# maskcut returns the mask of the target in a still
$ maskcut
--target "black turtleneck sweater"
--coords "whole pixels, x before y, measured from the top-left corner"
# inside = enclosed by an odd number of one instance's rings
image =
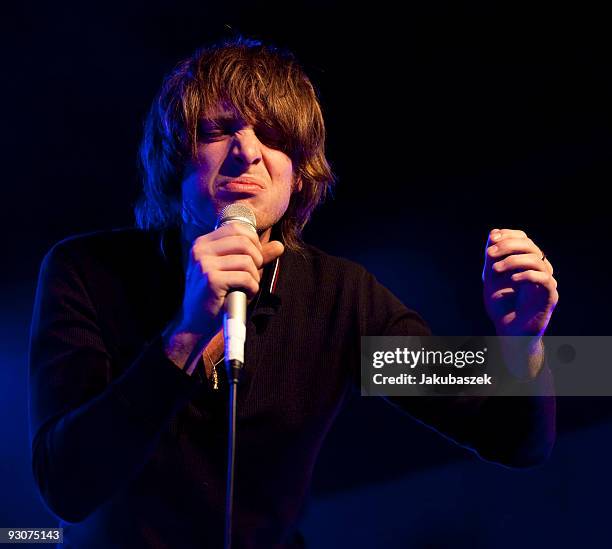
[[[200,369],[190,377],[165,356],[160,335],[181,305],[184,282],[178,233],[125,229],[75,237],[56,244],[42,262],[33,317],[30,350],[30,422],[34,476],[44,501],[64,526],[64,547],[95,548],[121,547],[222,548],[226,468],[227,384],[214,391]],[[294,527],[305,498],[320,446],[348,393],[358,385],[361,335],[422,335],[430,332],[421,318],[402,304],[362,267],[307,246],[303,254],[287,251],[280,257],[277,283],[270,292],[271,269],[267,267],[259,296],[250,307],[244,369],[238,394],[236,485],[233,539],[235,549],[298,547]],[[484,458],[519,467],[538,463],[549,454],[554,438],[554,398],[536,397],[479,398],[421,397],[394,398],[392,403],[461,444],[475,450]]]

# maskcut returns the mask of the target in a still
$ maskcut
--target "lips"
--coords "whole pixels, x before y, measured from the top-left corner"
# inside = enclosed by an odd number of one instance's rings
[[[247,193],[254,194],[263,190],[264,186],[257,181],[245,178],[238,178],[230,180],[224,182],[219,185],[219,190],[221,191],[237,193]]]

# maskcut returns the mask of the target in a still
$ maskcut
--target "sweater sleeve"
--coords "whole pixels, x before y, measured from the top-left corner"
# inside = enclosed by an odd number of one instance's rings
[[[526,467],[538,465],[547,459],[554,445],[556,408],[554,396],[541,396],[554,394],[552,374],[545,364],[535,380],[521,384],[524,396],[426,396],[384,397],[389,403],[458,444],[473,451],[483,459],[512,467]],[[384,336],[432,335],[430,329],[420,316],[407,308],[371,274],[366,272],[361,287],[360,305],[361,335]]]
[[[96,310],[77,271],[72,265],[62,244],[55,246],[45,257],[41,265],[31,327],[29,357],[29,416],[33,474],[42,498],[53,513],[67,522],[78,522],[84,519],[138,473],[153,451],[162,432],[175,411],[187,402],[200,381],[184,373],[167,358],[163,350],[161,334],[149,341],[135,361],[116,379],[111,379],[111,359],[105,346],[97,318]]]

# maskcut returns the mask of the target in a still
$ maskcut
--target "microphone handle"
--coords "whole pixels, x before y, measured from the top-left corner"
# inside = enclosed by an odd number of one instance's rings
[[[237,362],[240,369],[244,363],[244,349],[246,338],[246,319],[247,301],[246,292],[237,289],[228,291],[225,301],[224,328],[225,358],[225,362],[228,374],[232,374]]]

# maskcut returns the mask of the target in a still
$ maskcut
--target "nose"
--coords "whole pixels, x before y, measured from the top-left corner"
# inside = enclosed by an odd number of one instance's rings
[[[245,128],[233,134],[234,136],[231,148],[231,155],[234,160],[245,167],[257,164],[262,160],[261,151],[261,144],[253,129]]]

